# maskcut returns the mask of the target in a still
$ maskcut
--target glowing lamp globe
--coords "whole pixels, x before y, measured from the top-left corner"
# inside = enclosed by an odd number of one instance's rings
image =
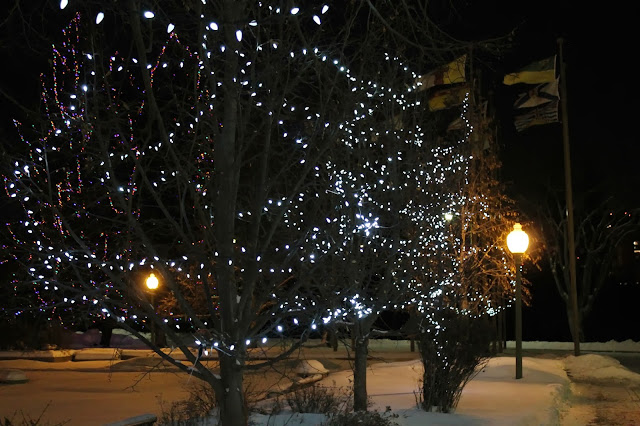
[[[510,251],[516,254],[525,252],[527,248],[529,243],[529,239],[527,234],[522,230],[522,224],[516,223],[512,232],[509,233],[507,237],[507,245]]]
[[[159,282],[158,278],[156,277],[154,273],[151,273],[146,280],[146,285],[150,290],[154,290],[158,288]]]

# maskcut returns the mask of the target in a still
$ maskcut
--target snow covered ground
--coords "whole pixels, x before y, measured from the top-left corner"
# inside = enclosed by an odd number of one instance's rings
[[[374,365],[369,369],[368,382],[368,391],[374,404],[372,408],[384,412],[388,406],[400,417],[393,419],[399,426],[454,425],[568,425],[575,426],[589,424],[595,415],[592,405],[578,403],[572,394],[572,382],[567,376],[567,369],[573,379],[587,380],[591,379],[628,386],[640,386],[640,375],[628,370],[612,357],[599,354],[586,354],[579,357],[571,355],[553,359],[523,357],[523,379],[515,380],[514,357],[493,357],[484,369],[464,388],[460,402],[454,414],[429,413],[417,408],[415,394],[421,372],[420,362],[414,361]],[[310,414],[295,414],[288,412],[275,416],[255,415],[251,418],[256,426],[317,425],[323,420],[322,416]],[[348,371],[330,375],[320,383],[326,386],[347,386],[352,376]],[[624,346],[627,351],[640,349],[640,344],[626,341]],[[530,342],[524,347],[544,349],[542,342]],[[616,346],[613,341],[599,348]],[[640,409],[636,420],[640,422]],[[552,345],[556,350],[558,345]]]
[[[640,342],[585,343],[581,345],[584,355],[577,357],[559,351],[573,349],[572,343],[544,342],[524,342],[525,356],[523,362],[523,379],[515,380],[515,362],[512,356],[493,357],[487,365],[464,389],[456,412],[452,414],[428,413],[416,408],[416,394],[422,367],[418,360],[373,364],[368,371],[368,391],[375,410],[384,411],[389,407],[398,417],[393,419],[399,426],[446,425],[588,425],[596,415],[591,403],[581,403],[575,396],[575,381],[590,381],[640,391],[640,375],[630,371],[609,355],[616,352],[640,357]],[[0,369],[18,368],[24,370],[30,381],[24,384],[0,385],[0,418],[21,411],[35,418],[49,402],[44,418],[51,423],[69,420],[68,426],[93,424],[99,425],[146,413],[160,414],[159,397],[166,402],[187,397],[186,387],[194,385],[185,375],[172,372],[155,372],[147,377],[129,370],[105,373],[105,368],[120,361],[43,362],[26,359],[8,360],[0,360]],[[272,416],[253,414],[251,419],[254,426],[319,425],[325,418],[320,414],[294,414],[287,410]],[[408,343],[396,341],[373,341],[371,352],[381,354],[407,353]],[[348,388],[352,379],[351,371],[332,372],[319,383],[327,387]],[[640,424],[640,400],[637,422],[629,421],[623,424]],[[87,354],[93,349],[81,349]],[[102,349],[94,349],[97,356]]]

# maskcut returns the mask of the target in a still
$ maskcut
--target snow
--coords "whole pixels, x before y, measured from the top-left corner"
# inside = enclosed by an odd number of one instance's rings
[[[419,361],[410,361],[373,365],[368,370],[367,382],[369,395],[373,403],[371,409],[383,412],[389,407],[400,417],[391,419],[400,426],[412,426],[435,425],[439,426],[474,425],[544,425],[581,424],[569,422],[567,414],[571,410],[571,419],[589,419],[594,417],[590,407],[570,407],[571,381],[567,375],[567,369],[574,380],[628,381],[640,385],[640,375],[627,369],[611,356],[590,353],[579,356],[567,355],[554,359],[523,357],[523,379],[515,380],[515,365],[513,357],[494,357],[465,387],[455,413],[449,414],[426,412],[416,407],[416,394],[422,369]],[[253,415],[251,419],[254,426],[280,426],[289,425],[316,426],[324,420],[324,416],[316,414],[300,414],[284,412],[278,415]],[[640,342],[623,341],[581,343],[581,351],[616,352],[631,352],[640,353]],[[523,342],[523,349],[547,351],[573,350],[573,342]],[[353,375],[346,371],[332,374],[318,383],[323,386],[346,389],[353,380]],[[507,343],[507,348],[514,347],[514,341]]]
[[[437,425],[568,425],[587,424],[596,415],[588,405],[572,404],[573,381],[592,380],[598,383],[625,383],[640,387],[640,375],[627,369],[608,354],[628,352],[628,356],[640,356],[640,343],[629,341],[580,344],[584,354],[578,357],[571,355],[572,343],[552,342],[524,342],[523,379],[515,380],[515,361],[512,355],[492,357],[486,366],[465,386],[457,409],[451,414],[427,412],[415,407],[421,372],[419,360],[375,363],[368,368],[367,382],[373,409],[383,412],[388,408],[399,417],[391,419],[400,426]],[[51,422],[70,420],[69,425],[102,424],[149,413],[160,414],[158,399],[168,402],[187,398],[187,388],[194,385],[186,374],[158,371],[145,376],[124,367],[136,360],[98,360],[100,353],[107,355],[108,349],[83,349],[86,353],[82,362],[44,362],[26,358],[0,361],[0,370],[14,368],[24,370],[30,381],[24,384],[0,385],[0,416],[9,416],[20,409],[35,419],[49,402],[44,418]],[[251,421],[254,426],[318,425],[326,418],[319,414],[299,414],[284,410],[276,415],[252,414]],[[372,349],[393,359],[407,354],[407,342],[373,341]],[[321,385],[343,390],[350,387],[353,377],[350,371],[334,371],[319,381]],[[123,366],[115,372],[95,374],[108,365],[114,367]],[[508,342],[508,348],[513,347],[513,342]],[[93,350],[97,356],[87,354]]]
[[[568,391],[569,381],[560,360],[541,359],[525,357],[523,361],[523,379],[515,380],[514,358],[509,357],[499,357],[491,359],[486,367],[466,385],[455,413],[449,414],[426,412],[416,407],[416,394],[418,390],[421,367],[420,361],[412,361],[387,364],[375,364],[368,371],[368,391],[373,404],[371,408],[383,413],[387,407],[400,416],[393,420],[400,426],[438,425],[504,425],[527,424],[557,424],[559,411]],[[253,416],[254,424],[278,426],[288,424],[317,425],[318,417],[297,415],[295,422],[289,423],[293,413],[286,412],[276,416]],[[348,388],[352,375],[349,371],[331,375],[319,383],[325,386],[343,388]]]

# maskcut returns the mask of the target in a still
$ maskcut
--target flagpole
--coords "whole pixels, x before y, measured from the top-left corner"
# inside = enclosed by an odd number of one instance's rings
[[[573,202],[571,172],[571,167],[568,120],[567,105],[567,99],[566,76],[563,55],[563,38],[558,38],[561,94],[560,98],[561,102],[564,154],[565,190],[566,194],[568,239],[570,288],[570,303],[572,312],[572,316],[574,351],[574,356],[580,356],[580,342],[579,329],[580,319],[578,307],[576,272],[575,237],[573,210]]]

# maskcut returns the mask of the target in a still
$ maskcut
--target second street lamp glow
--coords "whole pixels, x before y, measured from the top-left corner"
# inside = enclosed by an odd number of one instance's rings
[[[150,273],[145,282],[150,294],[150,299],[151,305],[155,315],[156,313],[155,296],[155,292],[159,286],[159,281],[154,273]],[[156,329],[156,325],[153,319],[150,320],[151,341],[153,345],[158,345],[158,333]]]
[[[159,280],[158,279],[155,275],[154,273],[150,273],[149,277],[146,280],[146,285],[148,289],[153,290],[157,289],[159,284]]]

